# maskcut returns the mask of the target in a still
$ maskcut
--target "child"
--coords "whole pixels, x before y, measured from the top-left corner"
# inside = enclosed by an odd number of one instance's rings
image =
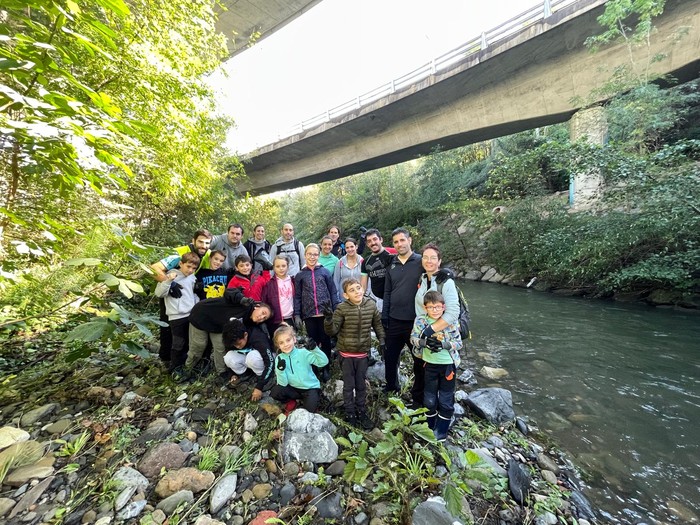
[[[316,412],[320,401],[320,383],[313,370],[312,366],[322,367],[328,365],[328,358],[312,339],[304,338],[299,340],[299,345],[303,344],[305,348],[298,347],[294,329],[287,325],[282,324],[274,333],[273,342],[280,352],[275,361],[276,384],[271,391],[271,397],[285,404],[285,415],[296,408],[298,399],[302,399],[303,407],[310,412]]]
[[[196,277],[195,292],[201,300],[218,297],[223,297],[227,285],[232,276],[233,272],[223,268],[223,264],[226,258],[225,252],[220,250],[213,250],[210,254],[209,264],[210,268],[206,269],[201,269],[197,272]]]
[[[187,357],[188,347],[189,316],[192,309],[198,301],[198,297],[194,294],[195,274],[200,262],[200,257],[195,253],[189,252],[182,255],[177,269],[168,272],[164,281],[158,283],[155,289],[155,295],[165,299],[166,312],[172,334],[172,343],[170,355],[170,371],[175,379],[179,379]],[[172,289],[178,290],[175,294],[169,293]]]
[[[288,274],[289,260],[286,255],[276,255],[273,261],[273,270],[274,274],[268,282],[264,285],[261,295],[261,300],[265,303],[271,306],[273,313],[271,318],[268,323],[269,332],[273,334],[280,325],[284,322],[290,325],[293,323],[294,309],[294,294],[295,290],[294,281]]]
[[[256,384],[251,397],[251,401],[259,401],[262,397],[263,391],[270,389],[274,380],[273,368],[274,356],[271,349],[272,345],[264,324],[258,325],[252,323],[248,326],[240,319],[235,318],[224,324],[222,337],[224,346],[228,351],[224,356],[224,362],[235,374],[230,380],[227,386],[232,389],[241,384],[247,379],[253,376],[257,376]]]
[[[324,327],[329,336],[338,336],[337,349],[342,359],[344,409],[346,421],[353,425],[360,424],[364,430],[371,430],[375,425],[366,413],[366,376],[368,365],[368,355],[371,344],[371,329],[374,328],[381,348],[384,344],[385,335],[380,315],[373,300],[364,296],[364,291],[358,279],[350,278],[343,282],[343,301],[334,312],[329,308],[324,311]]]
[[[256,302],[261,300],[261,294],[263,286],[270,280],[270,272],[264,270],[261,275],[256,275],[252,274],[252,261],[248,255],[238,255],[234,262],[235,272],[228,285],[228,288],[241,288],[245,297],[253,298]]]
[[[427,313],[416,318],[411,335],[411,342],[414,346],[414,354],[425,362],[425,383],[423,404],[428,409],[427,418],[428,425],[434,432],[436,438],[440,441],[446,440],[449,427],[454,411],[454,399],[456,380],[456,372],[460,362],[459,351],[462,347],[462,343],[458,323],[454,323],[426,338],[424,333],[425,329],[440,319],[445,311],[445,300],[442,294],[436,291],[427,291],[425,295],[423,301]]]

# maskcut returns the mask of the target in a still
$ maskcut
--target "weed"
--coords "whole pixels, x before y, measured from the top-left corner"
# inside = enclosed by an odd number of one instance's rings
[[[76,457],[81,453],[91,438],[91,433],[86,430],[73,441],[68,441],[60,439],[55,440],[57,443],[62,444],[61,448],[55,453],[60,457]]]
[[[198,455],[199,455],[198,469],[201,470],[213,471],[221,464],[220,456],[215,444],[213,444],[201,448]]]

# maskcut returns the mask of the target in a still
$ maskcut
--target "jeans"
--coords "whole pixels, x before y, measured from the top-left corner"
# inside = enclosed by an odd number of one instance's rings
[[[456,384],[456,370],[454,364],[439,364],[425,363],[425,379],[423,404],[428,410],[428,414],[433,414],[437,411],[440,416],[445,419],[450,420],[454,413],[454,400]]]

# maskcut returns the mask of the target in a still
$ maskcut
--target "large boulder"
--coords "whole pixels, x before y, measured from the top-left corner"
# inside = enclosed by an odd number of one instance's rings
[[[419,504],[415,509],[413,513],[413,525],[453,525],[463,523],[448,512],[445,502],[441,497],[431,497],[426,501]]]
[[[315,463],[333,463],[338,457],[338,446],[331,435],[327,432],[313,433],[302,433],[287,431],[284,435],[284,441],[282,445],[282,454],[284,462],[295,461],[309,461]]]
[[[512,403],[512,396],[509,390],[499,388],[483,388],[470,393],[466,401],[471,410],[481,417],[494,424],[502,424],[513,420],[516,418]]]
[[[327,418],[319,414],[313,414],[302,408],[292,411],[286,422],[286,428],[291,431],[297,433],[311,433],[326,432],[334,436],[337,429],[333,423]]]

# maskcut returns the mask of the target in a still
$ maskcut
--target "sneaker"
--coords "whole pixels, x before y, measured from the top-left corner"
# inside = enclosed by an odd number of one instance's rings
[[[360,425],[363,429],[368,431],[374,429],[375,425],[374,421],[370,418],[366,412],[361,412],[357,419]]]
[[[347,414],[344,416],[344,420],[350,425],[354,427],[358,426],[358,420],[356,415],[354,414]]]
[[[291,400],[287,401],[284,407],[284,415],[288,415],[297,407],[297,403],[298,404],[296,400]]]
[[[183,366],[179,366],[172,370],[171,375],[172,379],[177,383],[181,383],[185,382],[190,379],[191,375],[191,371]]]
[[[216,380],[217,384],[224,385],[226,385],[230,380],[233,375],[233,370],[232,372],[229,368],[227,370],[219,374]]]
[[[246,372],[240,375],[233,374],[230,379],[226,386],[230,389],[234,390],[241,386],[248,381],[254,377],[256,377],[254,373],[250,370],[246,370]]]

